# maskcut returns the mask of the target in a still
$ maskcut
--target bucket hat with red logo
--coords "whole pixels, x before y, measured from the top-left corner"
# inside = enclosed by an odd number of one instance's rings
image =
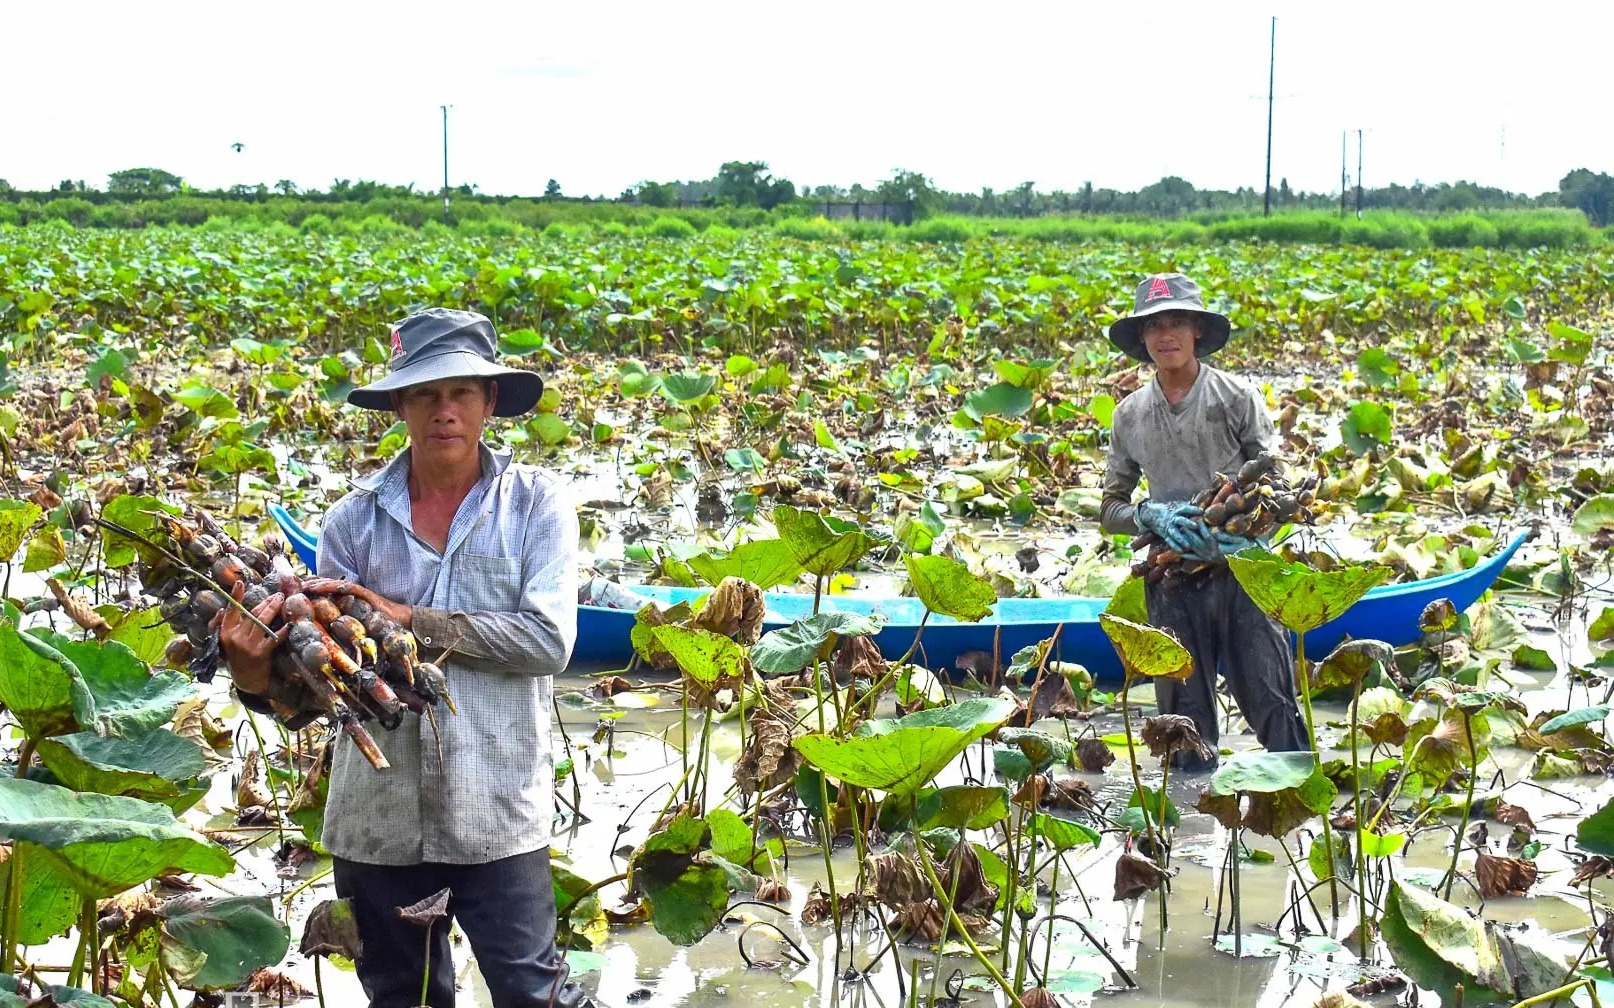
[[[1199,318],[1202,330],[1194,348],[1197,357],[1206,357],[1223,348],[1231,335],[1230,321],[1225,315],[1205,309],[1198,284],[1181,273],[1153,274],[1141,282],[1137,290],[1134,313],[1111,324],[1107,334],[1112,344],[1133,358],[1146,362],[1151,361],[1143,341],[1144,320],[1151,315],[1166,311],[1190,312]]]
[[[346,402],[362,408],[387,411],[393,410],[391,393],[413,385],[460,377],[491,378],[497,382],[496,416],[507,417],[523,415],[534,407],[543,393],[543,381],[536,372],[501,366],[495,363],[497,338],[491,320],[477,312],[435,307],[416,311],[391,327],[389,372],[385,377],[349,392]]]

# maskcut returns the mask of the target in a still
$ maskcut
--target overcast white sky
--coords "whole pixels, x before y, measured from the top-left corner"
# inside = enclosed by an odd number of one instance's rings
[[[102,187],[111,170],[159,166],[202,188],[284,180],[324,189],[337,177],[437,188],[442,178],[441,104],[449,103],[449,179],[491,192],[536,194],[554,177],[568,195],[615,194],[638,181],[709,178],[723,160],[760,160],[799,185],[876,183],[899,168],[920,171],[948,190],[1007,189],[1028,180],[1044,191],[1093,185],[1129,190],[1174,173],[1203,188],[1261,187],[1265,141],[1269,18],[1278,16],[1273,186],[1284,176],[1295,189],[1339,191],[1341,130],[1351,130],[1349,163],[1355,175],[1357,127],[1365,130],[1364,183],[1470,180],[1533,193],[1554,189],[1570,168],[1614,169],[1614,134],[1605,117],[1614,3],[1476,3],[1018,2],[961,5],[874,0],[515,3],[445,0],[431,4],[288,0],[266,3],[177,0],[161,4],[7,0],[0,11],[8,43],[0,69],[0,176],[20,188],[47,188],[67,177]]]

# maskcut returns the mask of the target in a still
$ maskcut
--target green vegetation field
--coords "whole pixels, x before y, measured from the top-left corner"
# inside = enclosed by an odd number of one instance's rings
[[[967,618],[997,596],[1065,594],[1129,597],[1129,543],[1092,527],[1114,405],[1150,377],[1103,339],[1145,272],[1177,268],[1195,277],[1238,329],[1221,362],[1261,383],[1290,461],[1321,474],[1330,517],[1258,558],[1270,598],[1289,591],[1332,606],[1375,583],[1466,569],[1527,526],[1539,533],[1504,575],[1509,592],[1460,615],[1431,609],[1422,642],[1301,659],[1298,680],[1321,694],[1312,753],[1239,756],[1199,802],[1170,796],[1157,757],[1170,749],[1130,690],[1118,695],[1034,648],[1002,659],[1018,673],[1045,666],[1056,693],[1015,696],[862,655],[839,680],[829,654],[873,625],[807,620],[752,643],[701,628],[687,606],[638,640],[641,660],[612,679],[567,681],[565,786],[575,858],[559,876],[577,968],[599,969],[633,924],[741,965],[751,927],[735,900],[805,898],[761,917],[839,975],[913,1003],[950,977],[1037,1006],[1139,982],[1151,1001],[1173,997],[1151,929],[1215,935],[1186,953],[1197,966],[1295,952],[1262,983],[1320,991],[1388,977],[1501,1005],[1608,980],[1594,926],[1606,914],[1614,820],[1604,785],[1614,754],[1603,724],[1614,679],[1613,250],[1566,216],[1478,217],[1496,241],[1436,241],[1433,220],[1376,248],[1297,229],[1283,242],[1228,221],[1162,223],[926,221],[900,232],[796,219],[747,226],[665,219],[409,226],[381,217],[136,228],[0,227],[0,456],[0,699],[15,742],[0,790],[0,829],[12,842],[0,928],[0,974],[63,965],[60,978],[144,1006],[170,985],[226,988],[283,959],[318,878],[275,890],[251,877],[273,848],[319,863],[318,730],[294,735],[265,720],[220,736],[186,676],[165,666],[162,616],[127,577],[136,555],[95,521],[140,522],[151,507],[205,505],[244,538],[266,530],[265,505],[281,500],[314,522],[347,484],[404,445],[392,418],[343,407],[345,392],[385,369],[387,324],[426,304],[473,308],[496,318],[508,359],[547,374],[537,413],[497,425],[492,436],[579,486],[585,548],[598,569],[697,587],[789,552],[780,582],[806,590],[874,585],[917,594],[930,611]],[[231,900],[117,918],[100,901],[174,873],[226,875]],[[1127,625],[1114,637],[1137,685],[1183,667],[1157,630]],[[1199,896],[1173,901],[1166,870],[1237,907],[1204,930]],[[1568,897],[1533,940],[1488,922],[1549,915],[1537,874]],[[1574,230],[1562,241],[1502,229],[1509,220]],[[822,995],[781,984],[778,1004],[828,1003]],[[104,629],[60,597],[97,605]],[[249,782],[207,791],[227,768]],[[1197,808],[1200,833],[1175,832]]]

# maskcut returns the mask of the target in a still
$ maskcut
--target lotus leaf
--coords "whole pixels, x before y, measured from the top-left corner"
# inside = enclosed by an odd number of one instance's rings
[[[165,907],[165,931],[175,941],[205,954],[206,958],[201,970],[190,979],[189,984],[196,989],[214,989],[235,986],[260,968],[278,963],[283,959],[289,946],[289,928],[277,919],[270,901],[263,896],[241,896],[216,899],[179,898]]]
[[[0,497],[0,561],[10,562],[18,551],[29,530],[42,514],[42,509],[35,503]]]
[[[0,683],[0,700],[21,726],[28,737],[35,739],[76,732],[95,723],[95,701],[77,668],[59,651],[32,633],[19,633],[9,619],[0,619]]]
[[[976,699],[959,704],[928,709],[893,720],[863,722],[852,736],[842,739],[820,734],[801,735],[793,743],[808,761],[828,775],[857,786],[910,795],[926,784],[974,741],[999,727],[1015,710],[1012,701]]]
[[[989,616],[998,598],[989,581],[974,574],[960,561],[945,556],[910,556],[907,560],[907,572],[916,594],[930,611],[964,621],[974,622]]]
[[[731,639],[702,629],[675,625],[658,626],[653,630],[656,643],[671,654],[684,674],[694,681],[708,688],[723,682],[742,683],[746,677],[746,658],[744,650]]]
[[[688,558],[687,563],[707,583],[715,585],[731,575],[751,582],[764,591],[777,586],[793,583],[804,572],[789,545],[781,539],[760,539],[743,543],[721,557],[710,552],[696,554]]]
[[[841,636],[864,636],[877,633],[883,624],[883,618],[841,612],[823,612],[764,635],[751,650],[750,659],[759,672],[777,675],[797,672],[814,660],[826,658]]]
[[[849,567],[880,542],[859,526],[780,504],[774,510],[772,519],[782,539],[788,544],[798,562],[807,572],[820,577],[828,576]]]
[[[161,875],[190,872],[224,876],[234,869],[234,861],[224,848],[197,835],[180,825],[169,808],[134,798],[76,793],[59,786],[18,779],[0,779],[0,837],[16,841],[14,856],[27,864],[23,885],[22,940],[33,945],[65,930],[76,915],[80,897],[106,898]]]
[[[169,723],[184,700],[196,695],[196,689],[184,673],[171,669],[154,670],[139,658],[129,646],[115,640],[106,641],[74,640],[53,633],[40,633],[41,637],[68,659],[80,675],[94,699],[95,709],[94,723],[82,726],[102,734],[132,738]]]
[[[205,788],[185,785],[206,771],[205,753],[195,743],[163,728],[134,738],[106,737],[87,731],[40,740],[38,750],[41,759],[62,784],[73,789],[111,795],[124,795],[159,802],[179,812],[195,804],[205,793]]]
[[[1398,880],[1391,883],[1381,924],[1383,937],[1393,956],[1396,965],[1419,986],[1430,990],[1449,991],[1462,984],[1467,1004],[1477,997],[1483,1001],[1511,1000],[1511,986],[1494,942],[1481,923],[1462,909],[1444,901],[1419,886]]]
[[[1192,662],[1189,653],[1169,632],[1150,626],[1144,625],[1104,612],[1100,617],[1101,626],[1110,638],[1129,675],[1156,676],[1186,681],[1192,673]]]
[[[1009,793],[1007,788],[964,785],[958,785],[925,792],[919,799],[919,827],[923,829],[942,827],[971,830],[985,829],[1005,819],[1008,814]]]
[[[1335,571],[1320,571],[1301,564],[1286,561],[1264,550],[1251,549],[1229,558],[1229,564],[1236,578],[1259,607],[1292,632],[1304,633],[1344,614],[1372,588],[1383,582],[1390,572],[1387,568],[1354,566]]]

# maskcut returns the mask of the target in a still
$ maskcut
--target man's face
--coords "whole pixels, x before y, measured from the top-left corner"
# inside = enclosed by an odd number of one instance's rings
[[[394,401],[399,416],[406,424],[416,459],[437,464],[451,463],[477,457],[479,440],[486,420],[492,416],[496,400],[496,386],[475,378],[450,378],[407,387],[395,394]]]
[[[1142,324],[1143,342],[1150,357],[1157,367],[1166,370],[1176,370],[1187,366],[1195,358],[1195,345],[1200,333],[1199,321],[1190,313],[1181,311],[1164,311],[1144,319]]]

